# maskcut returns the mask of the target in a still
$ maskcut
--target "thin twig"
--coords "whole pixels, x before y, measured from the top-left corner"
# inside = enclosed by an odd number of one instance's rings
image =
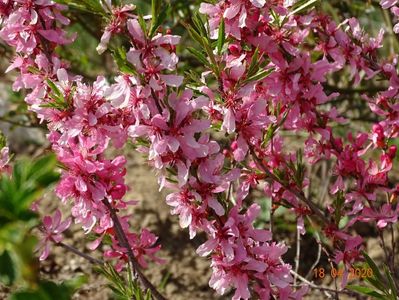
[[[102,201],[109,211],[114,224],[114,227],[117,239],[120,245],[126,249],[129,260],[132,266],[132,268],[135,274],[144,288],[151,291],[152,296],[156,299],[161,300],[166,300],[166,298],[161,295],[156,288],[145,276],[140,270],[140,266],[135,257],[132,250],[128,240],[122,227],[118,217],[115,210],[108,201],[109,200],[105,199]]]
[[[318,250],[317,254],[316,259],[309,270],[307,275],[306,276],[307,280],[313,273],[313,270],[316,268],[320,261],[321,256],[322,246],[319,242],[317,242],[318,246]]]
[[[270,198],[270,210],[269,225],[269,229],[272,235],[273,238],[273,234],[274,226],[273,219],[274,215],[273,202],[272,198]]]
[[[300,248],[301,234],[300,230],[297,225],[296,238],[296,248],[295,265],[295,270],[294,281],[294,285],[296,285],[297,281],[297,277],[296,275],[298,274],[299,268],[300,252]]]
[[[392,265],[395,266],[395,262],[396,248],[396,244],[393,224],[390,224],[391,239],[392,249]],[[396,277],[396,273],[392,274]]]
[[[306,284],[311,288],[314,289],[319,290],[326,293],[331,297],[331,294],[328,293],[336,293],[352,295],[356,294],[361,295],[353,291],[345,290],[335,290],[327,287],[321,286],[319,286],[308,280],[295,272],[296,271],[291,270],[290,273],[295,276],[301,281]],[[298,286],[294,285],[294,286],[299,287],[301,286]]]
[[[56,245],[61,247],[83,258],[94,264],[97,264],[102,265],[105,263],[104,261],[93,257],[89,255],[84,253],[77,249],[72,246],[60,242],[56,244]]]

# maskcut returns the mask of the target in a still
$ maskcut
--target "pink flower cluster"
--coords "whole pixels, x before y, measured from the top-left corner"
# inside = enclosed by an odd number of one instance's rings
[[[212,36],[216,38],[223,17],[226,24],[226,32],[232,40],[229,45],[227,53],[220,57],[223,70],[219,78],[219,90],[210,91],[206,86],[201,90],[212,99],[223,99],[207,110],[221,112],[217,114],[209,114],[214,123],[223,122],[221,127],[233,140],[230,151],[226,149],[229,158],[238,163],[247,162],[247,170],[241,168],[240,185],[237,190],[236,203],[240,204],[251,188],[258,186],[261,180],[271,176],[260,175],[266,168],[270,174],[275,174],[272,183],[266,181],[264,190],[274,203],[288,205],[296,215],[300,232],[305,233],[303,216],[316,214],[314,208],[305,204],[303,191],[309,181],[294,164],[299,163],[294,153],[285,153],[283,137],[278,133],[282,130],[301,131],[309,135],[304,145],[305,155],[311,165],[322,159],[337,158],[333,169],[336,180],[330,189],[332,197],[343,197],[341,206],[328,205],[328,210],[335,218],[324,217],[324,232],[331,240],[335,249],[335,263],[344,263],[346,269],[361,258],[362,238],[348,234],[356,222],[375,222],[380,230],[398,221],[399,209],[396,199],[398,186],[391,186],[388,176],[396,156],[396,147],[389,142],[398,137],[397,84],[396,62],[379,61],[377,50],[382,47],[383,31],[375,38],[368,37],[355,18],[346,20],[340,27],[327,16],[313,12],[299,16],[289,16],[290,3],[281,4],[272,2],[262,3],[251,1],[220,1],[215,4],[202,3],[200,11],[208,15]],[[336,97],[337,93],[328,95],[324,86],[327,75],[349,69],[355,85],[378,76],[388,81],[390,85],[387,91],[372,99],[364,95],[372,111],[385,120],[373,125],[371,133],[349,133],[347,141],[335,135],[331,122],[342,123],[347,122],[329,102]],[[262,56],[264,68],[273,70],[269,76],[257,82],[245,83],[256,48]],[[311,50],[305,44],[310,32],[317,43]],[[338,227],[342,216],[349,216],[350,220],[342,229]],[[266,131],[270,131],[274,134],[265,141]],[[312,52],[320,53],[317,59],[311,58]],[[380,196],[388,192],[388,201]],[[284,20],[283,24],[278,23],[277,17]],[[347,273],[341,285],[346,285]],[[372,159],[379,153],[380,160]]]
[[[1,7],[3,25],[0,31],[0,37],[11,46],[15,47],[17,54],[12,65],[7,70],[19,69],[20,74],[13,86],[15,90],[26,89],[32,90],[25,98],[32,111],[36,112],[41,120],[46,122],[50,131],[48,137],[57,156],[64,169],[61,180],[56,189],[56,193],[64,203],[72,202],[71,213],[76,223],[80,223],[86,233],[94,231],[102,237],[106,234],[114,236],[113,223],[108,209],[102,201],[108,201],[114,209],[122,210],[135,202],[122,200],[127,190],[124,180],[126,160],[122,155],[109,160],[105,153],[111,142],[118,149],[126,143],[128,127],[134,123],[135,117],[128,111],[120,107],[107,99],[111,88],[103,77],[99,77],[93,85],[84,84],[80,76],[74,76],[67,72],[68,64],[60,60],[53,50],[58,46],[72,42],[62,27],[70,22],[61,13],[66,7],[50,1],[10,1],[4,0]],[[127,221],[123,228],[129,237],[130,245],[137,255],[139,263],[146,267],[145,257],[161,262],[154,254],[161,248],[156,244],[157,238],[145,228],[141,234],[131,234]],[[61,223],[61,213],[57,210],[54,217],[46,216],[43,220],[43,239],[41,244],[42,252],[40,259],[44,259],[49,255],[49,242],[58,243],[63,239],[61,233],[72,224],[69,218]],[[112,249],[105,251],[105,256],[112,258],[109,251],[120,251],[124,256],[127,251],[113,238]],[[92,249],[96,248],[102,239],[90,245]]]
[[[222,295],[231,288],[235,289],[233,299],[301,299],[307,290],[306,286],[296,290],[292,287],[291,266],[282,261],[288,246],[274,241],[271,230],[254,228],[254,223],[260,212],[260,206],[249,197],[252,189],[262,190],[274,206],[283,205],[289,207],[302,234],[306,232],[305,217],[321,218],[324,234],[331,242],[335,264],[342,263],[347,270],[362,257],[363,238],[350,234],[356,222],[374,222],[380,231],[398,220],[399,210],[396,199],[399,192],[399,186],[391,185],[389,176],[398,149],[390,142],[399,136],[398,107],[399,79],[394,61],[379,60],[377,51],[382,45],[383,31],[376,37],[369,37],[354,18],[347,20],[339,26],[327,16],[316,12],[294,15],[290,13],[294,1],[222,0],[215,4],[203,3],[199,9],[209,20],[211,38],[217,38],[223,19],[228,42],[227,49],[215,58],[219,73],[208,70],[201,75],[201,86],[194,88],[183,87],[183,77],[176,74],[178,59],[175,49],[181,37],[160,32],[151,37],[133,13],[133,6],[112,7],[108,1],[106,7],[110,17],[98,49],[101,54],[106,50],[114,34],[130,38],[131,47],[126,54],[127,61],[136,69],[137,75],[122,72],[111,86],[100,76],[93,85],[86,85],[80,76],[73,76],[66,71],[67,67],[52,51],[56,45],[68,41],[59,25],[68,23],[58,12],[64,8],[51,2],[35,1],[27,5],[18,1],[4,1],[1,7],[5,25],[0,32],[2,38],[20,53],[9,69],[18,68],[21,73],[13,87],[32,89],[26,100],[39,117],[47,122],[50,130],[49,138],[60,161],[65,168],[57,193],[64,203],[72,199],[72,215],[86,232],[94,231],[100,236],[89,248],[96,249],[105,234],[111,235],[113,243],[104,256],[118,259],[118,269],[127,259],[126,249],[119,245],[113,233],[113,222],[103,200],[109,201],[113,207],[122,210],[132,203],[123,200],[127,188],[124,181],[126,159],[120,156],[108,160],[104,151],[112,145],[120,149],[130,137],[158,172],[160,186],[173,190],[166,199],[183,228],[188,228],[191,239],[200,231],[207,233],[207,241],[196,250],[200,256],[210,256],[213,273],[209,285]],[[348,132],[346,139],[334,132],[333,124],[346,122],[332,102],[339,94],[326,92],[327,76],[338,72],[348,72],[355,84],[378,77],[389,82],[389,88],[375,96],[363,95],[373,113],[382,118],[367,132]],[[325,210],[309,203],[303,191],[310,183],[303,168],[301,155],[286,149],[283,130],[306,135],[303,147],[307,163],[314,164],[324,159],[333,161],[334,180],[329,189],[331,197],[338,199],[333,203],[326,203]],[[154,254],[159,250],[156,237],[144,228],[140,234],[130,233],[127,218],[122,218],[122,225],[134,253],[142,266],[146,266],[148,259],[161,262]],[[65,229],[56,216],[52,226],[47,218],[46,239],[59,242],[57,234]],[[384,8],[392,7],[397,1],[381,1]],[[49,38],[52,31],[59,32],[59,40]],[[340,225],[343,215],[350,218],[346,224]],[[315,42],[314,46],[306,42],[310,34]],[[215,137],[224,134],[227,143]],[[13,17],[18,11],[22,16],[16,21]],[[388,201],[382,198],[383,193],[388,195]],[[342,284],[346,285],[347,271]],[[268,76],[257,76],[266,71]]]

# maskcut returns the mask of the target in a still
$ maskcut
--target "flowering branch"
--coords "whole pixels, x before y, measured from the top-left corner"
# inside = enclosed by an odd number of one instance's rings
[[[115,210],[105,198],[103,201],[104,205],[108,208],[109,211],[114,224],[114,227],[116,232],[116,236],[121,246],[125,248],[130,262],[132,266],[133,272],[138,278],[142,285],[145,290],[150,290],[152,295],[155,299],[162,300],[167,300],[159,292],[156,288],[146,277],[140,270],[140,266],[135,257],[133,253],[127,237],[126,236]]]
[[[304,195],[303,192],[299,192],[296,190],[292,188],[286,183],[281,180],[272,173],[265,167],[264,167],[263,163],[259,157],[256,154],[253,148],[250,147],[250,151],[252,155],[253,159],[254,158],[258,165],[267,176],[269,178],[274,181],[279,183],[280,184],[287,190],[293,194],[299,199],[309,206],[309,207],[321,220],[325,224],[329,224],[330,222],[327,217],[325,217],[323,213],[320,209],[320,208]]]

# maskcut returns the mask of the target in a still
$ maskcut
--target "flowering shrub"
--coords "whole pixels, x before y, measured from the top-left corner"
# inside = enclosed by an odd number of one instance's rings
[[[126,211],[134,202],[125,200],[126,157],[109,155],[109,148],[121,149],[127,142],[133,142],[137,151],[146,155],[150,164],[157,172],[160,187],[171,191],[166,200],[173,214],[178,215],[181,227],[189,229],[190,239],[205,231],[208,240],[197,249],[198,255],[210,257],[212,272],[209,285],[221,295],[233,290],[232,299],[300,299],[315,285],[304,278],[299,286],[297,270],[283,260],[288,245],[274,237],[272,228],[256,228],[254,224],[262,207],[248,198],[252,190],[261,190],[274,207],[284,206],[295,216],[298,236],[306,234],[307,227],[317,222],[322,238],[318,241],[329,254],[332,265],[341,265],[344,270],[339,290],[346,291],[350,269],[365,259],[363,239],[352,230],[359,223],[369,223],[376,227],[384,243],[384,231],[393,232],[399,213],[397,198],[399,188],[392,176],[397,150],[395,139],[399,136],[398,111],[399,80],[395,58],[381,58],[378,51],[383,45],[384,29],[375,37],[370,37],[353,17],[339,24],[319,9],[313,9],[316,1],[225,0],[202,4],[186,28],[197,47],[188,49],[203,67],[202,75],[180,73],[178,67],[180,37],[161,27],[168,11],[161,8],[161,1],[152,1],[152,17],[138,15],[133,4],[123,5],[109,1],[64,1],[75,9],[84,9],[102,17],[106,23],[97,50],[99,54],[110,51],[120,69],[112,82],[100,75],[92,83],[72,71],[68,62],[56,53],[60,46],[67,47],[77,37],[66,30],[70,20],[64,15],[68,6],[48,0],[14,1],[0,0],[2,26],[0,38],[17,52],[8,70],[18,70],[19,75],[12,88],[30,90],[25,100],[29,107],[48,128],[48,138],[63,170],[56,192],[62,203],[69,205],[71,218],[87,232],[96,233],[97,239],[88,246],[94,251],[106,237],[111,239],[110,248],[103,252],[105,260],[114,260],[116,270],[120,271],[129,264],[144,289],[149,289],[155,299],[164,299],[141,271],[149,262],[164,263],[157,255],[160,246],[155,235],[145,228],[137,233],[132,231]],[[334,104],[340,94],[328,91],[328,78],[348,75],[353,85],[380,80],[386,81],[386,89],[372,95],[364,93],[363,97],[373,115],[378,117],[369,131],[351,131],[343,136],[337,133],[337,126],[347,122]],[[328,189],[333,202],[318,204],[306,191],[312,183],[306,168],[323,160],[329,160],[334,179]],[[70,218],[62,222],[58,210],[53,217],[44,216],[41,260],[47,258],[50,243],[61,243],[61,233],[71,225]],[[398,287],[397,268],[394,263],[395,247],[389,250],[384,246],[387,256],[387,277],[393,281],[381,294],[389,298]],[[296,151],[290,147],[286,132],[305,136]],[[397,16],[396,1],[381,1],[381,6]],[[2,158],[1,171],[8,161]]]

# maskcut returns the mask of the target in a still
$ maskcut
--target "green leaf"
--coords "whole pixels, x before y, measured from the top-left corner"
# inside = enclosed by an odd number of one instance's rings
[[[45,104],[42,104],[41,107],[53,108],[55,109],[64,110],[69,108],[69,106],[68,102],[66,102],[63,94],[56,84],[49,79],[46,80],[48,86],[51,90],[51,93],[49,93],[50,98],[53,101]]]
[[[63,94],[62,93],[56,85],[56,84],[49,79],[46,80],[48,86],[49,86],[56,96],[61,97],[63,97]]]
[[[152,19],[151,23],[150,38],[152,35],[154,31],[155,33],[155,29],[157,22],[158,24],[158,19],[160,12],[162,1],[160,0],[152,0],[151,3],[151,11]]]
[[[206,32],[204,37],[196,30],[192,27],[186,24],[185,26],[193,40],[197,41],[203,48],[203,49],[207,54],[210,60],[211,60],[211,64],[208,65],[211,69],[216,75],[218,78],[220,73],[218,65],[208,38],[207,37]],[[200,26],[202,25],[198,25],[196,26]]]
[[[201,17],[198,13],[195,13],[192,19],[192,24],[193,22],[194,27],[196,30],[200,35],[202,37],[208,40],[209,42],[209,40],[205,25]]]
[[[139,13],[138,20],[139,24],[143,32],[145,37],[147,37],[147,25],[142,15],[140,14]]]
[[[380,294],[373,289],[368,287],[362,286],[357,286],[349,285],[345,287],[348,289],[357,292],[364,295],[373,297],[377,299],[385,299],[384,296],[385,295]]]
[[[16,292],[11,296],[11,300],[55,300],[53,299],[62,300],[70,300],[75,292],[77,288],[81,287],[81,285],[87,281],[85,276],[79,276],[75,279],[70,280],[59,284],[49,281],[41,281],[37,289],[33,290],[28,289]]]
[[[377,289],[384,292],[386,288],[384,287],[383,283],[372,277],[366,277],[365,280]]]
[[[218,55],[220,55],[222,51],[225,41],[226,38],[225,33],[225,23],[223,18],[222,17],[220,24],[218,32],[218,40],[217,47]]]
[[[250,77],[254,75],[258,72],[259,68],[259,50],[258,46],[255,50],[253,55],[247,72],[247,76]]]
[[[157,17],[159,14],[161,7],[162,1],[160,0],[152,0],[151,3],[152,4],[151,7],[152,15],[153,19]]]
[[[385,265],[382,267],[384,268],[384,272],[388,281],[390,293],[390,295],[392,295],[394,300],[395,300],[399,297],[397,297],[397,292],[396,287],[394,283],[394,278],[393,280],[392,275],[389,270],[387,266]]]
[[[158,29],[164,22],[168,15],[170,6],[166,5],[162,10],[160,10],[161,6],[161,0],[152,0],[153,6],[153,10],[156,10],[156,12],[152,14],[152,18],[151,27],[149,35],[150,38],[152,38]]]
[[[314,6],[317,1],[318,3],[318,0],[308,0],[306,1],[301,1],[297,3],[296,4],[293,11],[292,11],[288,14],[288,18],[289,17],[293,15],[298,14]]]
[[[190,47],[188,47],[187,50],[196,58],[200,61],[203,65],[211,67],[210,66],[210,64],[205,56],[202,52],[197,50],[197,49]]]
[[[59,174],[55,172],[56,164],[55,155],[43,157],[33,162],[26,160],[21,160],[16,163],[13,169],[13,174],[11,178],[7,176],[2,176],[0,179],[0,218],[3,217],[9,220],[22,220],[27,221],[31,219],[35,216],[30,209],[32,202],[40,198],[45,189],[59,179]]]
[[[137,72],[134,67],[127,59],[125,50],[121,47],[119,47],[119,48],[111,50],[112,55],[119,69],[122,73],[128,74],[137,75]]]
[[[170,277],[171,277],[171,273],[169,272],[167,272],[165,276],[163,276],[162,280],[159,286],[160,291],[161,290],[164,290],[168,282]]]
[[[378,281],[383,282],[383,276],[380,271],[379,269],[372,259],[363,251],[362,253],[364,257],[366,262],[368,265],[373,271],[374,276],[375,276]]]
[[[254,81],[258,81],[262,80],[270,75],[274,70],[274,68],[269,68],[271,69],[261,70],[256,74],[244,80],[243,83],[244,84]]]
[[[151,300],[152,294],[151,296],[151,292],[148,288],[145,298],[145,300]]]

